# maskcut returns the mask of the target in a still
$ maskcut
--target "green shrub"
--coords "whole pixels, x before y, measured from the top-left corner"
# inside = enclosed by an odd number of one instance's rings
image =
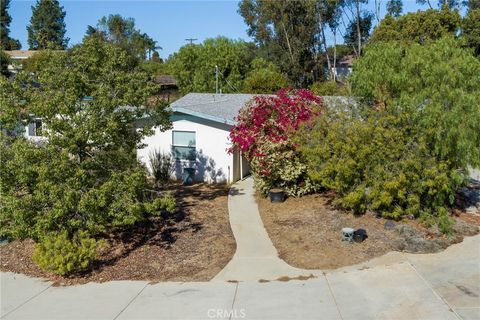
[[[310,90],[316,94],[316,95],[323,96],[345,96],[349,95],[349,90],[347,86],[343,85],[340,84],[334,81],[327,81],[323,82],[321,81],[317,81],[311,85]]]
[[[173,164],[174,166],[173,160],[171,155],[157,150],[154,150],[149,156],[149,162],[152,174],[154,178],[157,185],[161,185],[167,183],[170,179],[171,174],[173,170]]]
[[[251,158],[251,167],[255,182],[255,187],[263,194],[268,194],[269,190],[273,188],[282,188],[288,195],[295,196],[301,196],[315,191],[315,185],[307,178],[307,166],[305,162],[301,160],[299,152],[291,148],[291,143],[287,141],[273,143],[265,140],[258,150],[264,156]]]
[[[443,221],[447,230],[447,219],[439,220],[448,206],[453,203],[455,191],[462,181],[458,173],[450,168],[446,162],[438,160],[432,155],[422,135],[415,127],[407,113],[367,110],[359,118],[348,112],[321,116],[313,127],[305,128],[299,138],[301,145],[300,151],[307,162],[310,179],[325,188],[334,190],[337,194],[336,204],[359,213],[371,210],[389,218],[399,219],[407,215],[419,217],[422,212],[432,216],[436,222]]]
[[[176,203],[175,199],[172,195],[168,194],[166,194],[163,196],[155,199],[151,202],[149,203],[145,203],[145,211],[151,215],[157,216],[160,215],[165,212],[170,214],[174,212],[176,207]]]
[[[90,266],[92,262],[96,257],[96,253],[97,249],[101,243],[90,237],[84,232],[76,233],[71,240],[66,232],[60,233],[51,233],[47,235],[36,245],[33,257],[34,262],[40,266],[41,268],[62,276],[85,270]]]

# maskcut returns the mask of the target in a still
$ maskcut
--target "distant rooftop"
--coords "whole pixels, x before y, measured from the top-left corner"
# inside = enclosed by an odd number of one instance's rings
[[[16,59],[26,59],[30,58],[33,54],[37,52],[37,50],[6,50],[5,53],[11,57],[9,58]]]
[[[235,122],[234,118],[237,116],[240,109],[248,103],[253,97],[258,96],[258,94],[223,94],[201,93],[190,93],[170,104],[172,111],[191,115],[217,122],[233,125]]]
[[[154,78],[154,82],[160,85],[167,86],[176,86],[177,84],[176,79],[174,76],[170,75],[158,75]]]

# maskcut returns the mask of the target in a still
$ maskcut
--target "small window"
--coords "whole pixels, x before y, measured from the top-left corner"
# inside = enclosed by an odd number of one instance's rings
[[[42,122],[40,119],[36,119],[28,125],[28,135],[31,136],[42,136]]]
[[[195,132],[189,131],[172,131],[172,152],[176,160],[190,160],[194,161],[196,158],[196,141]]]

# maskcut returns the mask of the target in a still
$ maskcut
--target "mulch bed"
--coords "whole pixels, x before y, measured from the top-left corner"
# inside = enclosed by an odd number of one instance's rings
[[[271,203],[269,199],[257,195],[257,201],[262,219],[268,233],[279,253],[279,256],[292,266],[308,269],[333,269],[363,262],[385,254],[390,251],[402,251],[420,253],[427,253],[440,251],[454,243],[461,242],[464,235],[473,235],[478,233],[480,222],[478,215],[468,214],[459,210],[455,211],[455,233],[451,236],[444,236],[435,228],[426,228],[414,220],[407,220],[396,222],[377,217],[372,213],[356,216],[349,212],[343,211],[331,205],[332,196],[325,193],[297,198],[288,198],[284,203]],[[346,241],[342,241],[341,231],[343,227],[362,228],[367,230],[368,238],[360,243],[353,243]]]
[[[176,196],[178,209],[174,216],[166,218],[153,218],[147,223],[142,223],[129,230],[110,237],[105,247],[101,250],[99,258],[89,271],[67,277],[55,276],[40,269],[33,262],[31,257],[35,244],[32,240],[16,241],[0,246],[0,271],[7,271],[21,273],[31,276],[44,278],[53,281],[58,285],[69,285],[90,282],[102,282],[114,280],[144,280],[153,282],[164,281],[207,281],[214,277],[230,260],[236,250],[236,244],[229,224],[227,204],[228,187],[224,185],[213,185],[201,184],[186,186],[176,184],[166,188]]]

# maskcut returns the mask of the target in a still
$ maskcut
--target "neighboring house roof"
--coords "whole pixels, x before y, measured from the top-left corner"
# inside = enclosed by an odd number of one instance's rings
[[[177,84],[176,79],[174,76],[170,75],[157,75],[154,80],[154,82],[160,85],[167,86],[176,86]]]
[[[11,59],[27,59],[37,52],[36,50],[12,50],[8,51],[8,50],[4,52],[9,55]]]
[[[177,100],[170,105],[173,112],[178,112],[221,123],[232,125],[235,125],[235,118],[238,114],[240,109],[248,103],[253,97],[258,96],[258,94],[223,94],[201,93],[190,93]]]
[[[349,68],[353,67],[353,63],[354,57],[353,55],[347,55],[341,58],[337,61],[337,66],[340,67],[349,67]]]

